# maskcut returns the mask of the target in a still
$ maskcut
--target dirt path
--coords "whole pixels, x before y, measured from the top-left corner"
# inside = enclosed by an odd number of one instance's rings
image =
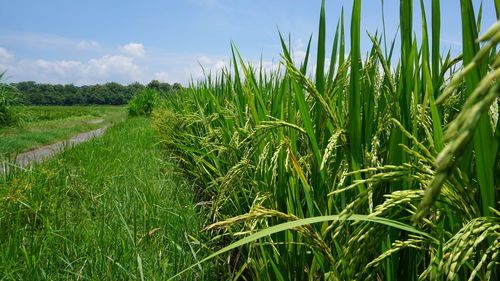
[[[21,167],[25,167],[31,164],[39,163],[46,159],[51,157],[56,154],[61,152],[66,149],[73,147],[81,143],[89,140],[95,137],[101,136],[106,130],[110,126],[104,126],[104,127],[91,131],[78,134],[74,136],[69,139],[62,141],[49,145],[43,146],[28,152],[22,153],[17,156],[15,160],[15,165]],[[4,173],[4,172],[9,170],[9,165],[5,162],[0,162],[0,174]]]
[[[100,120],[93,120],[86,122],[89,124],[98,124],[104,122],[104,120],[102,119],[98,119]]]

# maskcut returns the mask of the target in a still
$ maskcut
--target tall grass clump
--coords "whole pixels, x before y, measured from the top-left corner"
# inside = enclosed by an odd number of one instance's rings
[[[432,0],[429,15],[423,1],[400,1],[400,33],[391,43],[386,41],[390,36],[384,32],[366,35],[372,40],[365,56],[361,55],[361,0],[354,0],[351,12],[350,37],[346,36],[343,13],[336,25],[329,68],[326,68],[326,14],[323,1],[320,12],[316,61],[310,55],[311,39],[303,62],[294,61],[292,50],[280,34],[282,49],[281,68],[268,72],[245,61],[233,44],[231,67],[202,81],[193,82],[182,97],[171,99],[152,114],[156,127],[164,137],[165,146],[176,158],[182,172],[198,185],[198,195],[209,208],[212,221],[205,229],[221,247],[210,258],[223,254],[234,279],[251,280],[495,280],[499,277],[500,213],[498,209],[498,187],[500,183],[500,158],[498,146],[500,137],[499,107],[500,59],[497,48],[500,37],[500,21],[484,32],[479,31],[481,14],[477,15],[470,0],[461,0],[462,53],[456,57],[440,52],[440,0]],[[422,26],[417,28],[411,23],[415,12],[421,14]],[[393,56],[395,46],[400,46],[400,57]],[[316,66],[315,74],[308,73],[311,65]],[[346,50],[346,40],[350,40],[350,50]],[[418,31],[421,41],[414,38]]]
[[[138,94],[133,97],[129,102],[127,106],[128,110],[130,116],[150,116],[154,108],[159,102],[160,96],[157,90],[149,88],[146,88]]]
[[[5,72],[2,73],[0,73],[0,127],[12,125],[16,123],[19,119],[19,113],[18,115],[14,107],[14,106],[19,104],[20,100],[16,94],[16,90],[12,87],[8,85],[1,82]]]

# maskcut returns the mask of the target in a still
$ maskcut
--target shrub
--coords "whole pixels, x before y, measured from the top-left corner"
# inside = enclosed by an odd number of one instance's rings
[[[139,116],[141,115],[150,116],[154,108],[159,102],[159,92],[153,89],[147,88],[141,92],[133,97],[128,104],[128,110],[130,116]]]
[[[19,103],[19,99],[16,93],[16,89],[6,84],[0,83],[0,127],[11,125],[18,123],[19,117],[16,111],[14,110],[13,106]],[[4,73],[0,73],[0,81],[4,74]]]

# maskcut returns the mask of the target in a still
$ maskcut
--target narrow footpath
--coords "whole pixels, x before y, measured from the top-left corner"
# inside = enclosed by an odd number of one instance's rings
[[[69,139],[62,141],[49,145],[43,146],[27,152],[23,153],[17,155],[14,161],[14,165],[20,168],[28,166],[28,165],[37,164],[65,150],[66,149],[71,148],[81,143],[89,140],[95,137],[101,136],[110,126],[104,126],[104,127],[91,131],[78,134],[74,136]],[[0,165],[0,174],[6,172],[10,169],[9,167],[9,163],[1,162]]]

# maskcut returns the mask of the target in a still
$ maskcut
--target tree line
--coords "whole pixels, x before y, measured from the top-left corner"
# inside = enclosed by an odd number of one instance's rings
[[[38,83],[31,81],[13,83],[9,84],[17,90],[17,95],[23,104],[28,105],[119,105],[126,104],[132,97],[146,88],[155,89],[162,95],[169,95],[183,88],[179,83],[172,84],[160,82],[157,80],[153,80],[146,85],[137,82],[127,85],[123,85],[115,82],[86,86],[76,86],[72,84],[60,85],[62,84],[48,84]]]

